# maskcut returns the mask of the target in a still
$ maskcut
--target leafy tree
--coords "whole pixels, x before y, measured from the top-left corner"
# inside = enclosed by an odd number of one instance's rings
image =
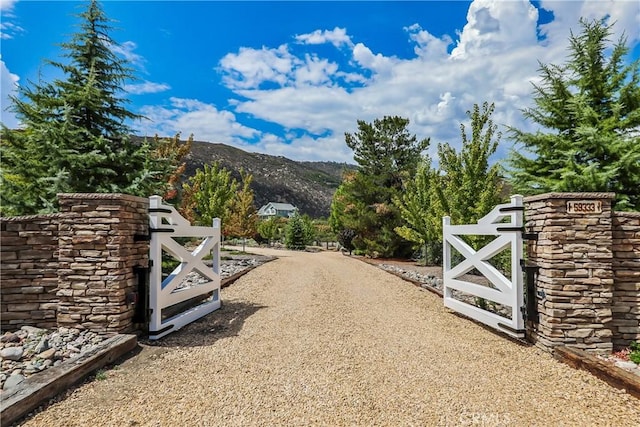
[[[439,177],[436,170],[432,169],[430,159],[427,155],[419,165],[415,176],[407,180],[405,188],[401,195],[395,197],[394,202],[406,224],[394,229],[401,237],[422,246],[423,257],[425,264],[435,264],[441,262],[441,246],[442,236],[438,234],[441,227],[437,202],[436,186],[440,184]]]
[[[243,253],[245,250],[245,244],[246,238],[252,237],[257,232],[257,211],[254,205],[254,193],[250,186],[253,179],[253,175],[240,171],[243,186],[236,194],[230,205],[230,212],[226,224],[223,224],[226,231],[226,235],[234,237],[239,237],[243,239]]]
[[[174,169],[172,173],[167,178],[167,187],[162,199],[168,202],[177,201],[179,197],[178,184],[186,168],[186,162],[184,162],[185,157],[190,153],[193,141],[193,135],[190,135],[189,139],[183,143],[180,140],[180,133],[178,133],[172,138],[168,138],[160,139],[156,134],[154,138],[152,155],[156,158],[161,159],[169,159]]]
[[[581,19],[582,32],[576,36],[571,32],[568,58],[563,65],[540,65],[540,84],[534,84],[534,107],[523,110],[524,117],[540,125],[542,129],[534,133],[511,128],[513,139],[520,144],[521,149],[512,152],[509,159],[511,180],[516,190],[528,195],[552,191],[616,191],[616,209],[640,210],[640,137],[638,131],[640,127],[640,91],[639,60],[624,66],[624,58],[629,50],[624,36],[615,45],[610,46],[609,37],[612,33],[612,25],[607,25],[605,20],[588,21]]]
[[[285,244],[288,249],[299,250],[305,250],[306,245],[310,243],[308,226],[304,218],[298,214],[294,214],[288,221],[285,231]]]
[[[496,163],[490,166],[489,161],[490,156],[496,152],[501,136],[490,117],[494,111],[495,105],[484,102],[481,110],[479,106],[475,104],[472,111],[466,111],[471,121],[471,140],[467,134],[465,124],[460,124],[462,144],[460,153],[448,144],[439,144],[438,149],[440,172],[434,187],[440,207],[439,213],[450,216],[453,224],[465,224],[474,223],[488,213],[494,206],[502,201],[502,184],[500,164]],[[441,237],[441,218],[437,223],[439,227],[438,233]]]
[[[187,182],[183,184],[183,199],[180,208],[180,213],[191,222],[211,227],[213,218],[219,218],[222,223],[223,231],[230,214],[230,208],[238,187],[237,181],[231,177],[231,173],[221,166],[217,161],[210,166],[205,164],[203,169],[197,169],[195,175],[189,178]]]
[[[386,116],[382,119],[376,119],[372,124],[358,120],[358,131],[353,134],[345,134],[346,143],[354,152],[354,157],[359,166],[357,172],[345,174],[343,181],[334,196],[330,222],[336,233],[345,228],[353,229],[356,234],[352,242],[357,249],[374,256],[401,256],[410,252],[411,244],[397,234],[394,230],[403,224],[399,211],[392,201],[402,191],[403,181],[415,173],[421,154],[429,146],[429,139],[419,140],[407,131],[408,119]]]
[[[429,157],[424,157],[415,175],[406,180],[404,191],[393,200],[406,224],[395,228],[396,232],[408,240],[422,245],[425,256],[425,262],[437,263],[441,261],[442,223],[442,216],[450,215],[453,224],[463,224],[474,223],[489,212],[494,206],[502,201],[502,180],[500,176],[501,169],[498,164],[489,165],[489,158],[497,149],[501,136],[490,117],[494,110],[494,105],[485,102],[481,109],[476,103],[471,111],[467,111],[471,124],[471,134],[469,138],[465,124],[460,124],[462,145],[459,153],[447,143],[438,145],[439,169],[433,170]],[[471,238],[473,244],[484,244],[483,238]]]
[[[72,35],[70,41],[61,44],[67,63],[49,61],[45,62],[62,72],[63,77],[50,82],[39,82],[21,86],[17,97],[12,97],[11,107],[24,127],[19,130],[11,130],[3,126],[2,133],[2,213],[11,215],[47,212],[56,209],[56,194],[60,192],[121,192],[144,196],[163,192],[168,178],[176,168],[165,157],[153,157],[151,143],[133,143],[129,137],[131,130],[125,122],[141,118],[125,108],[127,101],[121,97],[124,82],[134,77],[126,61],[116,56],[111,47],[118,45],[109,35],[109,21],[96,0],[91,0],[85,11],[78,15],[80,20],[79,31]]]
[[[278,217],[274,216],[267,219],[263,220],[258,223],[258,232],[266,241],[270,247],[274,240],[279,240],[282,235],[282,231],[285,224],[285,219]]]

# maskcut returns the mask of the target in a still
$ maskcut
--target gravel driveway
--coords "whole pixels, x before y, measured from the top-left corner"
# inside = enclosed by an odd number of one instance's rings
[[[253,270],[222,291],[223,308],[152,345],[144,345],[140,353],[106,373],[106,379],[85,383],[24,423],[28,426],[285,426],[312,425],[335,426],[433,426],[437,425],[532,426],[637,426],[640,419],[640,401],[585,372],[572,369],[538,349],[512,342],[446,310],[438,297],[373,266],[336,253],[298,253],[282,251],[255,250],[261,253],[278,255],[279,259]]]

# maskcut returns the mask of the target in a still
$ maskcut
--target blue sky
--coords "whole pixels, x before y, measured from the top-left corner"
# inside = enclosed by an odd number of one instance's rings
[[[636,1],[539,1],[517,0],[344,2],[340,1],[233,1],[102,1],[105,12],[114,21],[111,35],[120,45],[116,51],[133,63],[138,80],[127,84],[125,96],[130,100],[129,108],[147,118],[133,124],[139,134],[171,136],[178,132],[199,140],[229,144],[245,150],[283,156],[298,160],[327,160],[353,163],[352,153],[344,142],[344,133],[357,130],[357,120],[371,121],[389,114],[409,118],[409,130],[420,138],[430,137],[432,157],[441,141],[460,146],[460,123],[467,122],[465,113],[474,103],[495,102],[494,122],[501,127],[510,126],[531,130],[533,125],[524,121],[520,110],[531,105],[532,82],[538,80],[538,62],[561,64],[566,58],[569,31],[579,32],[578,18],[608,18],[616,23],[614,40],[624,31],[634,59],[640,56],[640,8]],[[0,0],[1,24],[1,90],[2,122],[11,127],[20,125],[6,108],[16,85],[56,77],[55,70],[43,64],[45,59],[59,59],[61,42],[68,41],[84,3],[75,1],[30,1]],[[495,160],[503,158],[513,144],[504,136]]]

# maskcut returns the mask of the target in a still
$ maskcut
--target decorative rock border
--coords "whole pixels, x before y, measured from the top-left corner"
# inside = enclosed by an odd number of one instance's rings
[[[17,386],[2,393],[0,424],[4,426],[8,426],[38,407],[42,402],[55,396],[64,390],[88,376],[93,372],[108,364],[114,362],[137,347],[137,337],[133,335],[124,335],[120,334],[106,340],[99,344],[95,349],[85,353],[76,358],[68,360],[60,365],[48,369],[38,374],[27,378]]]

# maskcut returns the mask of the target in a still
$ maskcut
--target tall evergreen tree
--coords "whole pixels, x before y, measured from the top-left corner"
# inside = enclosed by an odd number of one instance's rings
[[[422,153],[429,145],[429,139],[420,140],[414,135],[410,135],[407,129],[410,120],[399,117],[386,116],[382,119],[377,119],[372,123],[358,121],[358,131],[353,134],[345,134],[345,141],[354,152],[354,157],[359,166],[355,173],[346,174],[340,187],[334,197],[330,222],[335,231],[339,233],[341,229],[348,228],[354,230],[356,235],[353,240],[355,248],[368,254],[388,257],[405,255],[411,251],[411,243],[399,236],[394,230],[404,224],[399,212],[392,200],[401,193],[404,179],[414,175]]]
[[[311,225],[309,220],[304,218],[296,212],[288,221],[285,231],[285,244],[288,249],[299,250],[304,250],[309,243],[310,245],[312,238],[309,228]]]
[[[19,130],[2,129],[2,214],[27,214],[54,210],[57,192],[123,192],[136,195],[162,194],[167,184],[165,178],[176,168],[166,159],[151,155],[152,144],[132,142],[129,137],[131,130],[126,122],[140,118],[126,108],[127,100],[122,97],[123,84],[134,77],[126,61],[115,55],[112,49],[118,44],[109,36],[109,21],[97,0],[91,0],[85,11],[79,14],[80,23],[78,32],[72,35],[70,41],[61,44],[66,62],[45,62],[62,72],[63,77],[50,82],[39,82],[20,87],[18,96],[12,98],[12,108],[24,128]]]
[[[534,106],[523,111],[524,117],[540,125],[543,129],[532,133],[511,128],[513,139],[518,142],[523,150],[513,151],[509,159],[511,181],[516,189],[526,195],[551,191],[612,191],[617,193],[616,208],[640,210],[640,92],[639,59],[625,66],[624,59],[629,50],[624,36],[611,47],[609,39],[613,28],[603,20],[587,21],[581,18],[582,33],[575,35],[571,33],[568,59],[563,65],[540,65],[541,82],[534,85]]]

